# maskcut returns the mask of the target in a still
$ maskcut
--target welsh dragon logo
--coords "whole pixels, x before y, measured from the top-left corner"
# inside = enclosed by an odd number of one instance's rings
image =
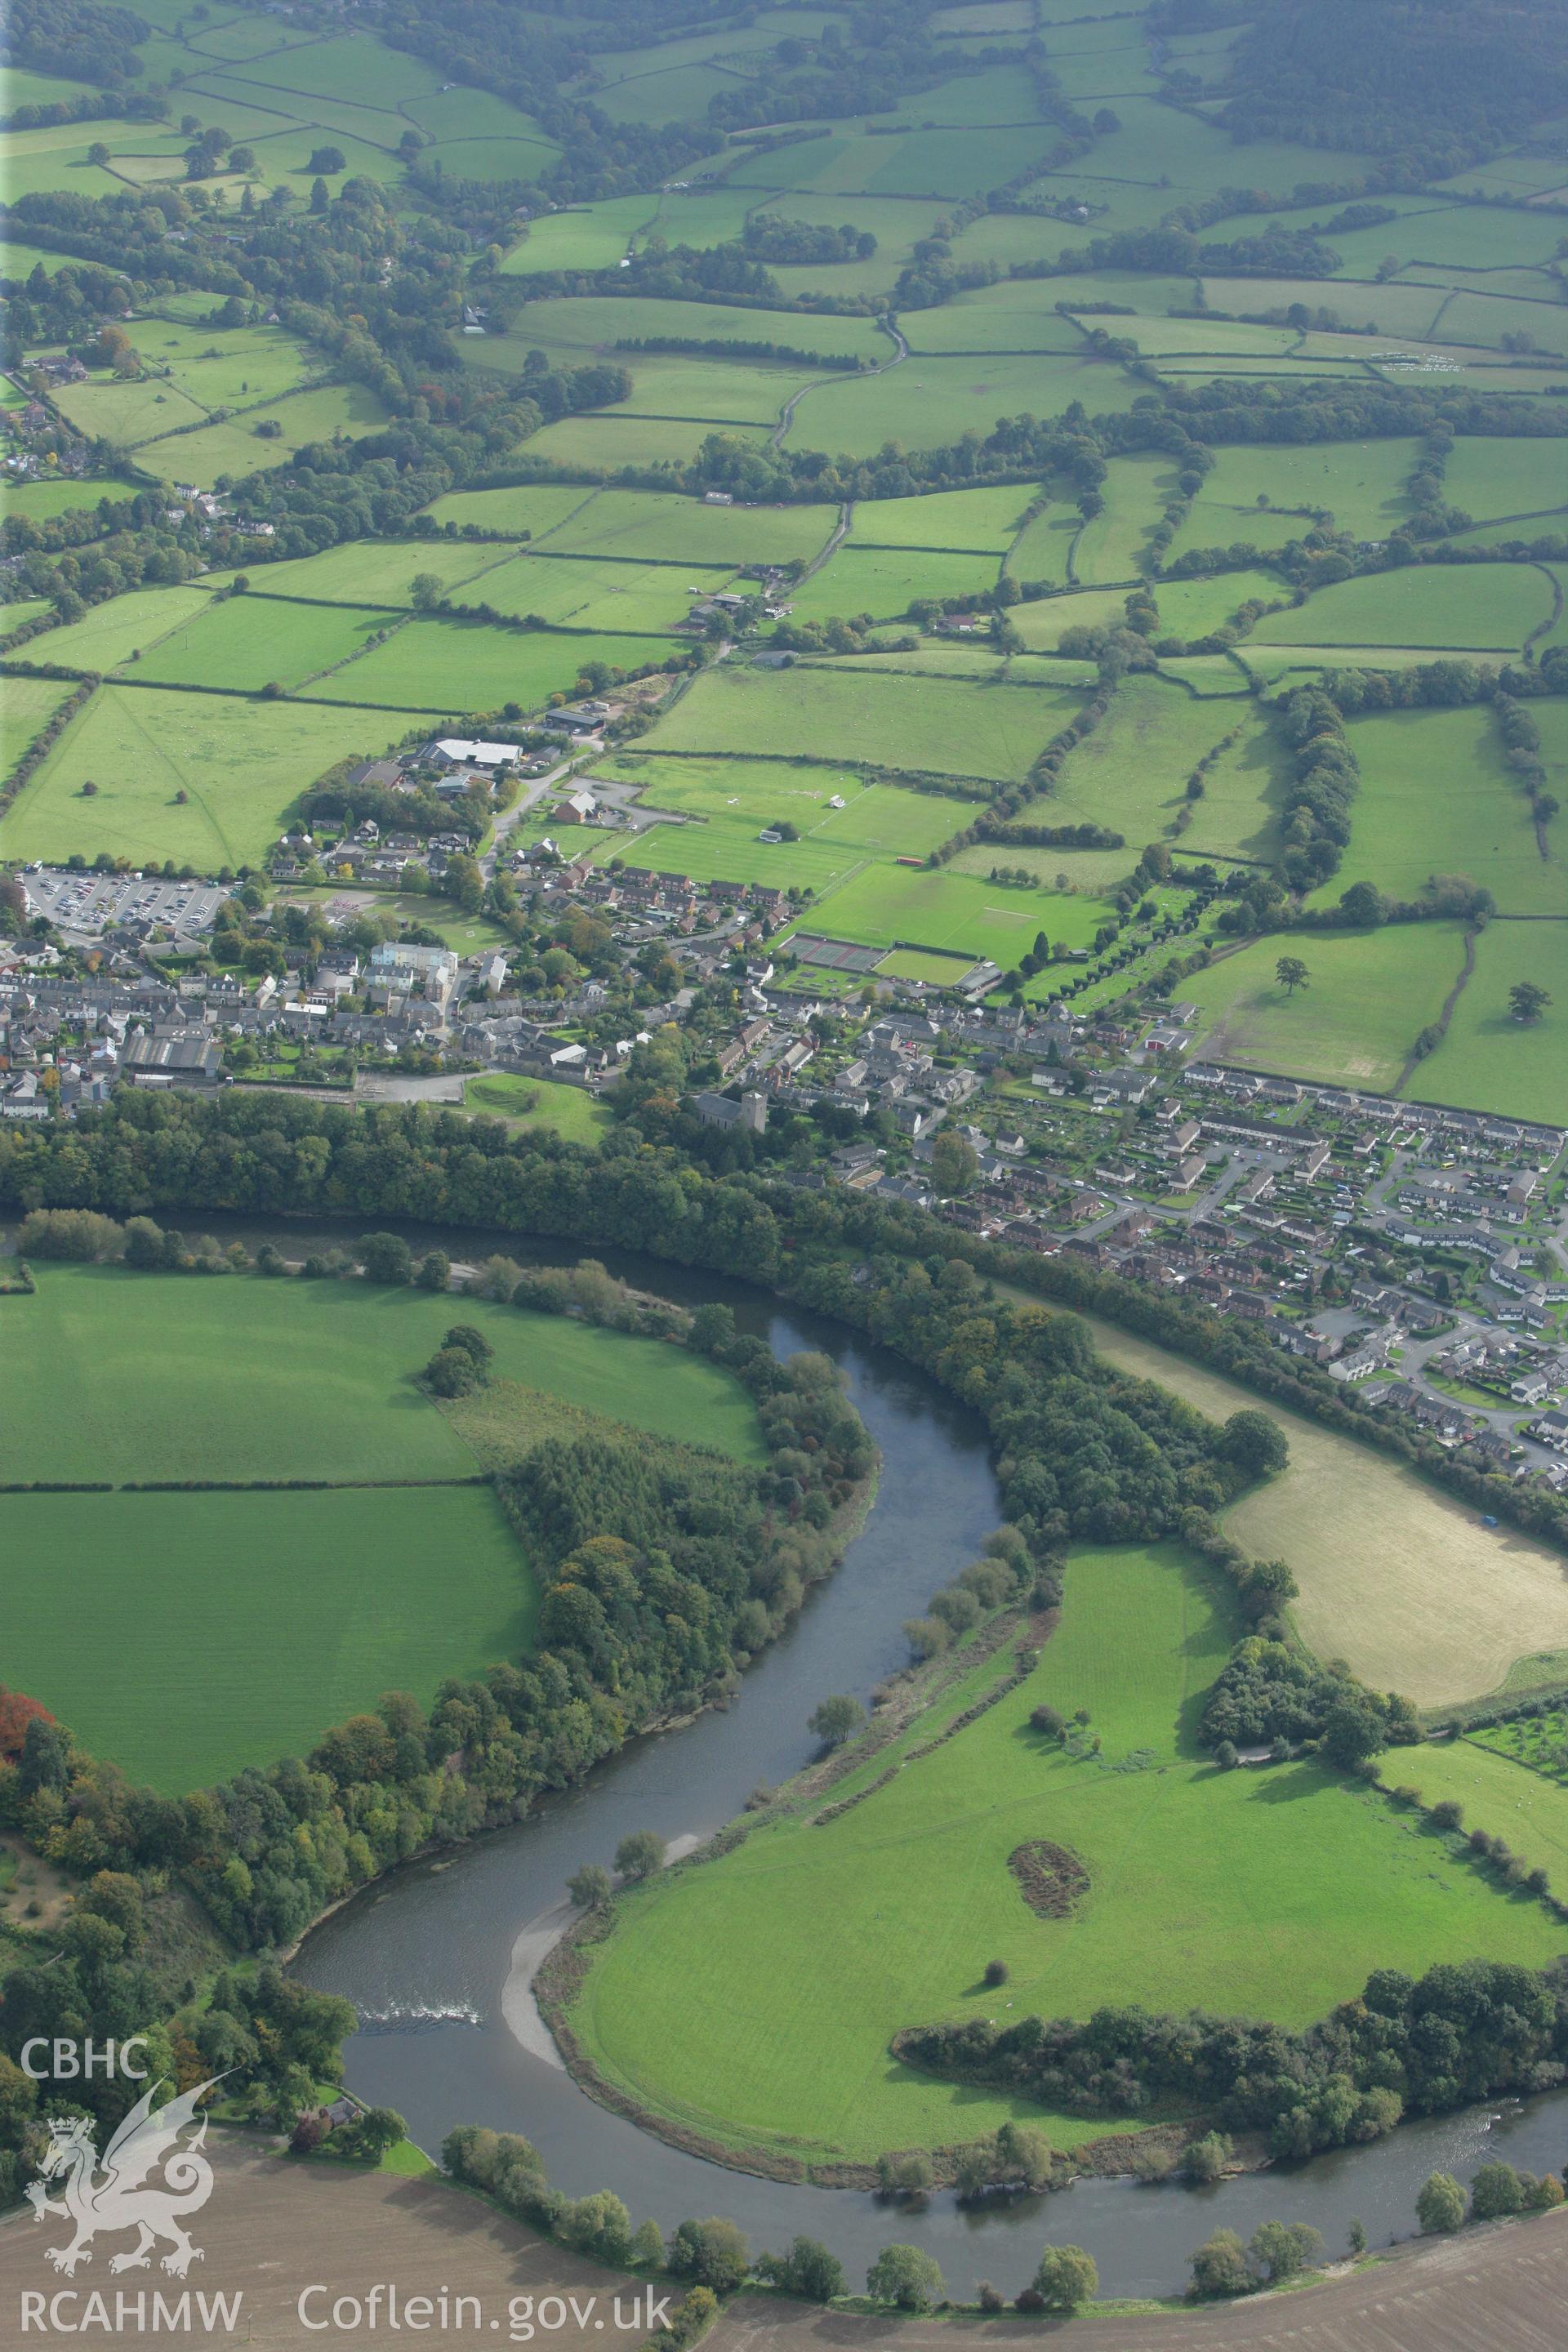
[[[203,2153],[207,2117],[196,2116],[197,2105],[219,2077],[197,2086],[153,2112],[152,2101],[161,2084],[153,2084],[120,2123],[100,2161],[90,2122],[79,2117],[50,2118],[50,2139],[39,2168],[42,2177],[26,2189],[37,2220],[55,2215],[71,2221],[76,2234],[67,2246],[47,2248],[46,2256],[57,2270],[73,2277],[79,2263],[91,2261],[91,2241],[99,2235],[138,2231],[136,2246],[110,2259],[111,2273],[149,2268],[152,2251],[162,2241],[173,2248],[162,2260],[163,2271],[183,2278],[193,2262],[204,2258],[181,2223],[205,2205],[215,2182],[211,2166]],[[50,2198],[47,2183],[63,2183],[59,2198]],[[194,2136],[182,2147],[179,2136],[194,2126]],[[150,2180],[162,2166],[162,2182]]]

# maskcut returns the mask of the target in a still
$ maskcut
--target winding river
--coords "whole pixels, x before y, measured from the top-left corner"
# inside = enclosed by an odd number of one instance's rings
[[[362,2098],[395,2106],[428,2150],[458,2121],[521,2132],[539,2147],[552,2182],[572,2196],[607,2187],[667,2231],[686,2215],[728,2214],[761,2249],[808,2233],[839,2254],[854,2284],[888,2242],[920,2242],[940,2261],[951,2293],[967,2297],[982,2275],[1011,2294],[1026,2284],[1046,2239],[1083,2244],[1099,2263],[1102,2294],[1129,2296],[1179,2293],[1191,2251],[1218,2225],[1247,2234],[1270,2218],[1311,2221],[1338,2252],[1352,2218],[1363,2220],[1374,2247],[1412,2232],[1416,2189],[1435,2168],[1466,2175],[1494,2154],[1540,2173],[1568,2164],[1568,2092],[1408,2126],[1384,2142],[1197,2189],[1089,2179],[1059,2194],[962,2210],[950,2192],[911,2202],[763,2180],[684,2154],[591,2101],[565,2074],[535,2012],[525,1978],[564,1919],[565,1879],[583,1862],[607,1864],[624,1833],[650,1827],[670,1842],[700,1840],[733,1816],[758,1782],[780,1783],[816,1752],[805,1720],[826,1690],[866,1692],[904,1660],[899,1628],[997,1524],[1001,1512],[979,1421],[892,1355],[731,1282],[611,1253],[612,1270],[687,1304],[721,1297],[783,1357],[807,1346],[832,1353],[883,1456],[879,1502],[834,1577],[813,1592],[795,1626],[747,1673],[734,1706],[633,1745],[521,1824],[445,1856],[405,1866],[356,1896],[311,1932],[293,1965],[301,1979],[353,2001],[363,2022],[346,2047],[346,2081]],[[579,1253],[507,1235],[404,1228],[411,1242],[476,1258],[492,1251],[561,1260]],[[345,1231],[207,1219],[221,1234],[277,1240],[290,1249],[343,1239]]]

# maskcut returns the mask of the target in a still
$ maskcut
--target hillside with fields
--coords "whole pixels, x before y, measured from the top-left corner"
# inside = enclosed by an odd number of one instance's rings
[[[165,2075],[314,2157],[448,2173],[573,2255],[678,2284],[677,2352],[748,2282],[862,2325],[1252,2295],[1422,2231],[1560,2207],[1568,1995],[1568,30],[1552,0],[14,0],[0,47],[0,2212],[67,2167],[19,2053],[82,2032],[147,2037]],[[80,2087],[95,2129],[131,2108],[116,2082]]]

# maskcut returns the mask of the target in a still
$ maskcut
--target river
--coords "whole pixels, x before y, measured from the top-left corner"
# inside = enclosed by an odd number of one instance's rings
[[[883,1456],[878,1503],[834,1577],[813,1591],[795,1625],[748,1671],[734,1706],[630,1747],[516,1827],[389,1874],[331,1916],[310,1935],[293,1966],[300,1979],[353,2001],[363,2022],[345,2048],[347,2084],[363,2099],[394,2106],[429,2151],[459,2121],[523,2133],[539,2149],[552,2184],[573,2196],[607,2188],[666,2231],[686,2216],[729,2215],[761,2250],[807,2233],[832,2248],[856,2284],[888,2242],[918,2242],[938,2258],[952,2294],[966,2298],[983,2275],[1011,2294],[1027,2282],[1046,2240],[1082,2244],[1099,2263],[1101,2294],[1118,2297],[1179,2294],[1192,2250],[1220,2225],[1247,2235],[1268,2218],[1312,2222],[1337,2253],[1358,2216],[1375,2247],[1413,2233],[1415,2192],[1434,2168],[1467,2174],[1492,2156],[1540,2173],[1568,2166],[1568,2092],[1409,2125],[1383,2142],[1199,2188],[1089,2178],[1065,2192],[962,2210],[950,2191],[912,2202],[768,2181],[686,2155],[595,2104],[563,2072],[513,1970],[514,1948],[549,1939],[570,1873],[585,1861],[607,1864],[626,1832],[650,1828],[670,1842],[704,1837],[735,1815],[758,1782],[780,1783],[816,1752],[805,1718],[828,1690],[865,1695],[906,1656],[899,1628],[976,1549],[1002,1515],[980,1423],[899,1359],[742,1286],[654,1261],[605,1253],[613,1272],[688,1304],[721,1297],[782,1357],[808,1347],[832,1353]],[[403,1226],[411,1243],[473,1259],[500,1249],[522,1259],[573,1260],[580,1251],[509,1235]],[[301,1249],[344,1241],[354,1228],[209,1216],[187,1226]]]

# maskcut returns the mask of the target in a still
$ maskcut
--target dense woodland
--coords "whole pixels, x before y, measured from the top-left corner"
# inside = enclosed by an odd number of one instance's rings
[[[1225,2127],[1263,2132],[1275,2156],[1291,2158],[1380,2137],[1406,2115],[1440,2113],[1482,2098],[1552,2089],[1568,2078],[1568,1962],[1540,1972],[1480,1959],[1433,1968],[1418,1982],[1395,1970],[1378,1970],[1361,1994],[1302,2033],[1263,2023],[1204,2015],[1159,2016],[1133,2008],[1099,2011],[1085,2022],[1029,2017],[999,2028],[984,2021],[909,2029],[896,2040],[900,2057],[952,2080],[1006,2087],[1060,2109],[1139,2116],[1165,2097],[1199,2109]]]

